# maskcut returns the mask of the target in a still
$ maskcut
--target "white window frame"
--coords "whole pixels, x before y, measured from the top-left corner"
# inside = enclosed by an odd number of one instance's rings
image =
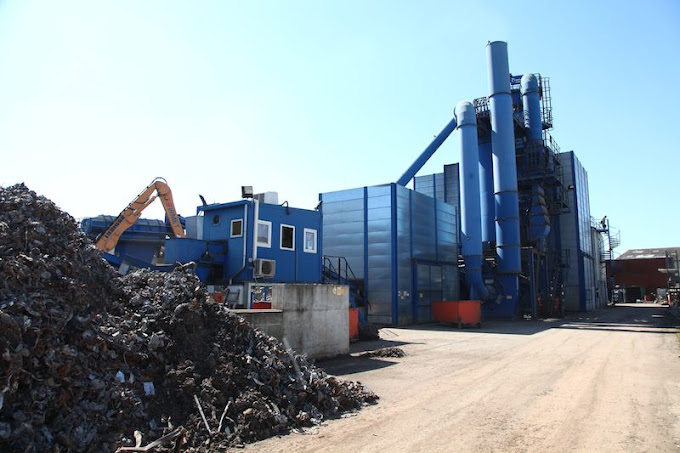
[[[257,247],[271,248],[272,236],[272,221],[258,220],[257,231],[256,230]],[[268,235],[266,243],[260,241],[259,232],[259,225],[264,225],[268,226]]]
[[[294,251],[295,249],[295,226],[292,225],[282,224],[280,226],[280,250]],[[283,232],[284,228],[288,228],[292,229],[292,247],[284,247],[283,242]]]
[[[237,218],[239,219],[232,219],[230,223],[230,237],[232,238],[236,238],[243,237],[243,225],[244,223],[242,218]],[[241,233],[237,235],[233,234],[234,229],[234,225],[237,221],[241,223]]]
[[[304,228],[303,235],[303,251],[306,253],[317,253],[318,245],[318,233],[316,229],[312,229]],[[312,248],[308,248],[307,246],[307,242],[306,238],[308,233],[312,233],[314,236],[314,247]]]

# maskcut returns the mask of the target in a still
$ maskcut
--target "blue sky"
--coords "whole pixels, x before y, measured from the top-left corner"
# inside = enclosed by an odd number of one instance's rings
[[[538,72],[551,78],[555,138],[563,150],[574,150],[589,174],[592,215],[599,218],[606,214],[622,234],[621,254],[627,248],[679,246],[680,127],[675,109],[680,105],[680,3],[674,0],[639,2],[603,1],[546,2],[364,1],[62,1],[0,0],[0,186],[23,182],[77,218],[118,212],[157,175],[167,178],[181,215],[193,215],[201,193],[209,203],[240,199],[240,185],[253,185],[256,191],[276,191],[294,207],[314,208],[318,193],[395,181],[450,119],[457,101],[488,95],[485,44],[491,40],[507,40],[512,73]],[[459,162],[459,150],[453,135],[419,174],[440,172],[443,164]],[[163,217],[159,203],[146,210],[145,217]]]

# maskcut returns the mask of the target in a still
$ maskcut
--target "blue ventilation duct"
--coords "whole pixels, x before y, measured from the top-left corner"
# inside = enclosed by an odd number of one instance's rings
[[[529,218],[529,240],[535,242],[537,246],[542,250],[545,246],[545,239],[551,231],[550,219],[545,198],[545,192],[541,185],[536,184],[532,186],[531,201],[528,214]]]
[[[479,155],[477,132],[476,112],[474,106],[469,101],[460,101],[455,108],[455,115],[460,133],[461,155],[460,173],[461,177],[461,212],[462,252],[465,263],[466,277],[470,290],[470,300],[484,300],[488,298],[489,293],[484,284],[482,276],[483,251],[482,246],[482,224],[481,219],[480,196]]]
[[[495,243],[495,201],[494,197],[492,155],[491,144],[489,141],[479,143],[479,168],[481,215],[482,225],[481,224],[482,239],[483,243]]]
[[[534,74],[528,73],[521,77],[520,87],[523,100],[524,118],[525,127],[529,138],[529,145],[542,144],[542,128],[541,111],[538,80]]]
[[[538,156],[540,161],[546,158],[542,135],[542,124],[539,85],[537,77],[533,74],[527,73],[521,77],[520,88],[523,102],[524,122],[528,140],[526,146],[527,152]],[[551,229],[550,220],[545,200],[544,188],[536,184],[532,189],[529,227],[529,239],[536,242],[539,247],[543,247],[545,240]]]
[[[516,314],[519,296],[519,275],[521,270],[520,226],[513,116],[507,43],[500,41],[487,43],[487,59],[489,72],[492,156],[494,175],[494,188],[496,212],[496,247],[498,258],[498,279],[502,289],[497,305],[487,308],[496,316],[512,316]]]
[[[398,179],[396,183],[403,186],[407,184],[425,164],[441,145],[455,129],[457,124],[455,116],[435,138],[414,162],[402,176]]]

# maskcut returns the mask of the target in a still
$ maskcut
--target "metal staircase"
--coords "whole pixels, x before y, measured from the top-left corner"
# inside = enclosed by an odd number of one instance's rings
[[[351,307],[365,307],[369,304],[365,294],[363,279],[358,279],[352,270],[346,258],[341,256],[336,256],[324,255],[322,273],[324,283],[335,283],[347,285],[350,291],[349,298]]]
[[[600,261],[603,262],[615,260],[614,249],[621,245],[620,230],[610,226],[609,220],[606,215],[601,221],[597,221],[591,218],[591,225],[595,228],[597,232],[603,235],[603,240],[599,251],[600,255]]]

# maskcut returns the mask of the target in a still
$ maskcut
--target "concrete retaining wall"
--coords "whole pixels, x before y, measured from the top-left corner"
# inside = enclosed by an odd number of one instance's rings
[[[232,311],[241,316],[253,327],[258,329],[269,335],[281,340],[284,336],[283,314],[282,310],[268,309],[237,309]]]
[[[315,284],[274,284],[272,292],[272,309],[282,310],[283,320],[283,334],[291,348],[300,353],[304,353],[313,358],[330,357],[349,353],[349,322],[348,318],[349,300],[349,290],[347,286],[341,285]]]

